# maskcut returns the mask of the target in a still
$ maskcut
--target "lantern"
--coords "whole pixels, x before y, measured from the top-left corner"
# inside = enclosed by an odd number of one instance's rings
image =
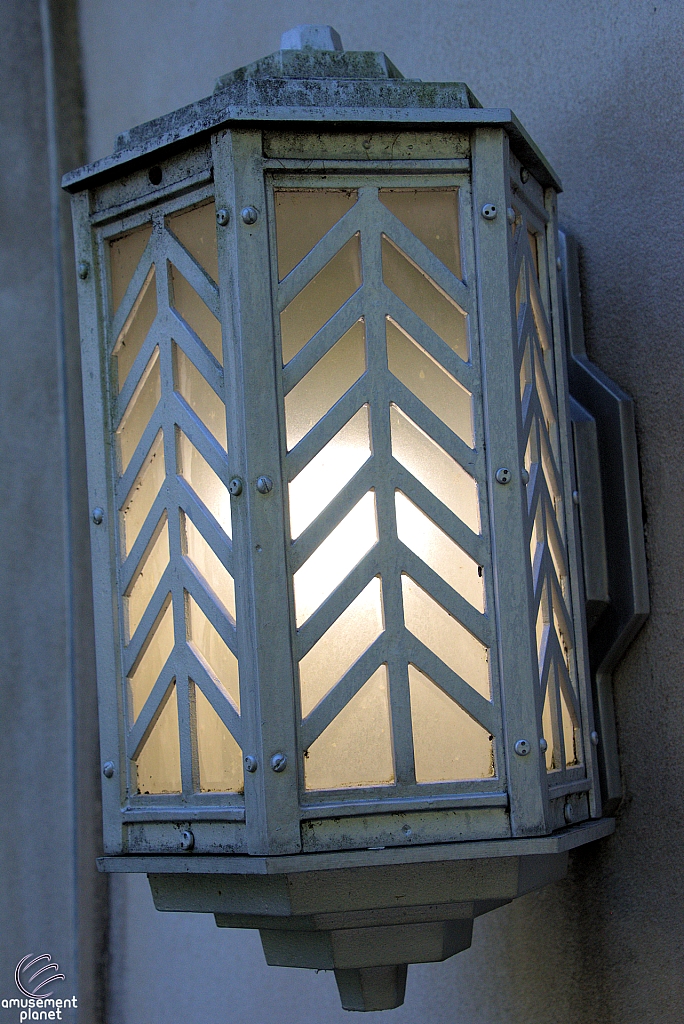
[[[79,282],[103,773],[105,871],[147,871],[158,909],[213,912],[220,927],[259,927],[268,963],[334,970],[345,1008],[380,1009],[401,1004],[408,963],[444,959],[469,945],[474,917],[565,874],[568,850],[612,832],[601,796],[613,810],[619,791],[610,703],[610,670],[647,610],[631,403],[585,359],[571,240],[559,239],[556,210],[559,180],[509,110],[483,110],[464,85],[406,81],[383,53],[343,52],[338,35],[328,27],[304,26],[285,34],[281,51],[220,79],[212,97],[122,135],[113,156],[64,178],[73,198]],[[570,369],[577,390],[570,408],[564,321],[571,328]]]

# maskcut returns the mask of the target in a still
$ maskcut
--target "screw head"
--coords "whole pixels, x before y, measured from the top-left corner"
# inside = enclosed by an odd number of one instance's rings
[[[575,816],[574,808],[571,802],[567,801],[564,806],[564,816],[565,820],[569,825],[574,820]]]
[[[562,270],[562,261],[560,257],[557,257],[556,262],[556,267],[559,272]]]
[[[594,746],[598,746],[599,742],[599,735],[597,731],[591,731],[590,738],[591,742]]]
[[[114,762],[110,761],[106,761],[103,766],[103,774],[107,779],[112,778],[115,772],[115,766]]]
[[[90,268],[88,262],[79,262],[77,268],[77,272],[79,279],[85,280],[89,276],[89,272]]]
[[[481,216],[486,220],[494,220],[497,216],[497,208],[495,204],[487,203],[482,206],[481,211]]]
[[[92,511],[92,520],[95,525],[98,525],[102,524],[104,517],[104,510],[100,507],[95,507]]]
[[[271,759],[271,767],[274,772],[279,773],[285,770],[287,763],[287,758],[285,754],[281,753],[276,753]]]
[[[528,485],[530,477],[528,471],[524,466],[521,471],[521,477],[523,484]]]
[[[530,174],[526,167],[522,167],[520,171],[520,178],[522,183],[525,184],[529,180]]]
[[[271,478],[267,476],[260,476],[256,482],[256,488],[258,492],[265,495],[271,491],[273,487],[273,482]]]
[[[243,221],[246,225],[252,225],[257,221],[258,217],[258,213],[256,209],[252,206],[244,207],[241,213]]]
[[[544,753],[546,752],[548,748],[548,744],[545,738],[541,737],[539,741],[539,744],[541,752]]]
[[[191,851],[195,844],[195,838],[193,833],[190,829],[182,831],[181,835],[180,846],[182,851]]]
[[[576,506],[580,504],[580,498],[579,491],[575,489],[572,493],[572,498],[573,502]]]
[[[244,757],[244,762],[245,768],[247,772],[252,773],[256,772],[258,766],[257,759],[252,756],[248,755]]]
[[[516,220],[516,215],[515,210],[511,207],[507,207],[507,219],[510,225],[515,224]]]
[[[220,208],[216,213],[216,221],[219,226],[225,226],[229,223],[230,217],[229,211],[225,208]]]
[[[523,757],[529,754],[531,748],[529,743],[526,739],[521,739],[515,742],[514,748],[517,755]]]
[[[243,484],[242,480],[238,477],[233,477],[229,482],[228,487],[229,493],[233,496],[239,496],[242,492],[243,488]]]
[[[512,475],[510,469],[503,467],[497,470],[495,475],[496,481],[502,485],[507,485],[511,481]]]

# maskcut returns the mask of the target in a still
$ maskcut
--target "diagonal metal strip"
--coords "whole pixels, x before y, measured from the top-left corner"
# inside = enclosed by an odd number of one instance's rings
[[[220,480],[227,481],[229,474],[229,470],[226,452],[214,436],[185,401],[176,391],[166,398],[175,423],[202,456]]]
[[[203,610],[211,604],[215,604],[219,616],[229,623],[233,631],[233,638],[229,646],[232,652],[237,656],[237,649],[235,637],[235,624],[231,612],[222,602],[220,598],[211,588],[200,572],[190,560],[185,555],[182,570],[185,589],[190,593]],[[187,573],[195,583],[185,583]]]
[[[189,486],[182,478],[177,477],[169,479],[169,504],[174,505],[181,509],[193,523],[207,543],[233,578],[235,577],[232,546],[230,540]]]
[[[372,488],[374,475],[377,470],[374,457],[370,456],[368,460],[295,541],[290,550],[290,566],[293,574],[305,563],[310,556],[338,525],[364,495]]]
[[[451,347],[387,286],[382,285],[383,305],[388,316],[420,345],[426,352],[467,390],[472,394],[478,392],[479,388],[478,372],[472,364],[462,359]]]
[[[154,230],[135,270],[121,302],[117,310],[112,317],[110,337],[111,341],[110,350],[112,351],[125,325],[134,309],[141,291],[157,258],[157,240]],[[152,285],[148,284],[148,288]]]
[[[484,468],[481,454],[467,445],[455,434],[407,388],[394,376],[388,374],[390,381],[390,400],[396,405],[426,434],[471,475],[482,478]]]
[[[340,584],[308,619],[298,628],[296,640],[296,658],[300,661],[374,577],[381,575],[377,545],[375,545],[351,571]]]
[[[530,272],[528,275],[528,285],[530,298],[530,302],[533,311],[536,329],[540,337],[540,341],[544,349],[548,350],[552,347],[551,342],[552,334],[550,325],[544,307],[539,288],[538,282],[534,273]]]
[[[443,662],[426,646],[407,630],[406,635],[406,652],[409,662],[413,664],[467,712],[473,719],[481,724],[490,734],[495,735],[500,731],[493,705],[483,697]]]
[[[541,383],[536,379],[535,384],[540,403],[546,416],[554,421],[557,419],[557,411],[554,393],[547,373],[543,349],[537,333],[536,332],[530,337],[531,344],[537,357],[535,361],[535,378],[541,375]]]
[[[119,567],[119,583],[122,593],[126,591],[148,546],[153,539],[163,514],[165,518],[168,493],[165,481],[163,482],[157,495],[129,553]]]
[[[285,474],[288,481],[293,480],[299,473],[345,425],[359,409],[370,401],[370,384],[365,373],[332,407],[325,416],[314,425],[311,429],[287,455],[285,463]]]
[[[566,663],[557,640],[556,642],[558,649],[558,677],[560,686],[567,703],[572,707],[577,725],[581,724],[581,715],[578,697],[572,684]]]
[[[393,457],[390,461],[391,471],[391,478],[395,483],[395,488],[399,490],[427,515],[429,519],[480,565],[485,565],[489,559],[486,542],[483,536],[475,533],[400,463]]]
[[[371,676],[387,659],[387,639],[385,634],[381,634],[371,645],[354,663],[341,678],[321,700],[302,723],[300,733],[302,747],[305,751],[321,734],[365,684]]]
[[[124,472],[115,485],[115,500],[118,509],[122,509],[126,501],[158,438],[162,432],[163,418],[163,400],[158,403]]]
[[[543,627],[541,641],[538,652],[541,695],[541,702],[543,707],[545,698],[549,674],[554,662],[555,648],[553,641],[556,635],[552,624],[546,622]]]
[[[114,429],[118,428],[132,398],[135,391],[143,379],[155,349],[165,342],[164,323],[163,314],[158,313],[134,361],[123,385],[118,395],[112,404],[112,420]]]
[[[218,287],[207,273],[170,231],[164,229],[162,242],[165,258],[175,266],[198,295],[216,318],[220,320],[219,296]]]
[[[127,755],[130,759],[135,760],[157,721],[166,703],[165,699],[172,688],[176,675],[176,661],[173,651],[164,666],[134,724],[127,735],[126,742]]]
[[[146,649],[148,639],[168,607],[175,573],[173,565],[168,564],[148,603],[137,627],[127,646],[124,647],[123,668],[125,676],[129,675],[142,653]]]
[[[222,401],[224,401],[225,392],[223,372],[223,368],[203,342],[173,310],[166,310],[163,314],[165,327],[167,334],[184,353]]]
[[[405,255],[418,271],[429,277],[434,283],[466,313],[472,312],[472,303],[469,291],[465,284],[445,266],[437,256],[378,199],[378,210],[376,214],[376,229],[396,244],[397,248]]]
[[[243,747],[242,732],[242,720],[232,703],[222,689],[219,682],[215,680],[189,646],[186,645],[184,658],[187,670],[187,674],[200,689],[240,747]]]
[[[282,312],[290,303],[313,279],[354,235],[360,231],[361,225],[359,217],[361,210],[358,202],[330,229],[290,273],[279,283],[277,301],[277,311]]]
[[[178,571],[184,589],[194,600],[234,656],[237,657],[237,639],[235,627],[231,621],[222,613],[211,592],[204,584],[199,575],[192,571],[188,564],[182,564]]]
[[[286,396],[350,328],[363,316],[364,306],[364,289],[359,289],[349,298],[284,367],[282,371],[283,392]]]
[[[446,581],[398,540],[399,556],[406,573],[432,598],[486,647],[490,648],[493,640],[492,633],[493,629],[491,620],[472,606],[466,599],[449,585]]]

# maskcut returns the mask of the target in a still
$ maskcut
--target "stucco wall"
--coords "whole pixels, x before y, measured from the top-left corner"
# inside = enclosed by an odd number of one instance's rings
[[[386,1013],[395,1022],[486,1024],[667,1024],[684,1020],[684,950],[682,784],[684,533],[682,526],[682,284],[684,97],[681,80],[682,7],[672,0],[545,0],[346,0],[339,2],[292,0],[80,0],[90,158],[107,154],[117,131],[208,94],[217,75],[277,49],[281,31],[301,22],[333,23],[349,49],[383,49],[408,77],[466,81],[485,106],[512,106],[563,178],[562,221],[581,243],[587,336],[591,357],[636,399],[652,598],[652,616],[615,676],[615,695],[626,794],[615,837],[574,855],[568,880],[477,921],[472,949],[441,965],[411,967],[405,1008]],[[215,930],[212,918],[156,914],[142,878],[116,879],[112,909],[110,1024],[161,1024],[173,1020],[262,1024],[348,1020],[339,1009],[333,977],[265,967],[256,934]]]

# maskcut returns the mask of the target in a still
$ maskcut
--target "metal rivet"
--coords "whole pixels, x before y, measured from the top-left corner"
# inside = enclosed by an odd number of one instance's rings
[[[559,272],[562,270],[562,261],[560,257],[557,257],[556,262],[556,267]]]
[[[507,468],[503,467],[497,470],[495,476],[497,482],[503,485],[507,485],[510,481],[512,477],[511,471]]]
[[[528,755],[530,751],[530,743],[524,739],[520,739],[515,743],[514,747],[516,754],[522,757]]]
[[[539,741],[539,744],[541,752],[544,753],[546,752],[548,748],[548,744],[545,738],[541,737]]]
[[[272,770],[277,773],[283,772],[287,764],[287,758],[285,754],[281,753],[277,753],[272,757],[270,762]]]
[[[370,139],[366,139],[362,141],[362,147],[367,150],[370,149],[371,145],[371,141]]]
[[[528,181],[530,176],[529,172],[526,168],[522,167],[520,171],[520,178],[522,183],[524,184]]]
[[[92,512],[92,520],[95,525],[99,525],[103,522],[104,516],[104,510],[100,507],[95,507]]]
[[[579,491],[575,489],[572,493],[572,499],[575,505],[579,505],[580,503],[580,498]]]
[[[89,272],[90,268],[88,262],[79,262],[77,269],[78,277],[83,280],[87,279]]]
[[[530,477],[527,469],[523,467],[521,471],[521,477],[523,484],[528,485]]]
[[[180,846],[182,851],[189,851],[193,849],[195,842],[195,838],[193,833],[190,829],[182,831],[181,835]]]
[[[599,742],[599,736],[597,732],[596,731],[592,731],[590,735],[590,738],[591,742],[594,746],[598,746]]]
[[[487,203],[482,206],[481,210],[481,214],[484,219],[488,220],[492,220],[496,218],[497,214],[497,209],[495,204]]]
[[[257,759],[252,756],[248,755],[244,757],[244,762],[245,768],[247,772],[252,773],[256,772],[258,765]]]
[[[507,220],[511,225],[515,224],[516,220],[516,211],[511,207],[507,207]]]
[[[106,761],[103,766],[103,774],[107,779],[112,778],[115,772],[115,764],[111,761]]]
[[[225,226],[229,223],[230,217],[229,211],[224,208],[220,208],[216,213],[216,221],[219,226]]]
[[[567,801],[564,806],[564,815],[565,821],[569,824],[574,820],[575,816],[574,808],[570,801]]]
[[[270,492],[273,487],[273,483],[272,479],[267,476],[260,476],[256,482],[256,488],[258,492],[262,494],[266,494]]]
[[[401,830],[404,835],[408,838],[409,837],[413,834],[411,828],[408,824],[404,824]]]
[[[243,483],[241,479],[237,476],[232,478],[229,482],[228,487],[229,493],[233,496],[238,496],[242,493],[243,487]]]
[[[248,206],[241,211],[241,215],[243,220],[245,224],[250,225],[254,224],[258,218],[258,212],[254,207]]]

